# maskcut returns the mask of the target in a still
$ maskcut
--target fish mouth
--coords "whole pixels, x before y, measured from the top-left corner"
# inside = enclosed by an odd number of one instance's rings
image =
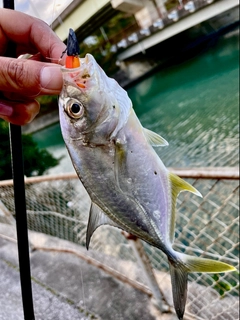
[[[64,82],[76,86],[81,89],[85,91],[86,90],[92,88],[96,86],[100,83],[99,78],[99,72],[97,68],[97,64],[95,60],[91,54],[85,54],[87,55],[83,58],[79,58],[80,60],[80,66],[76,68],[66,68],[64,65],[61,69],[63,76],[63,78]]]

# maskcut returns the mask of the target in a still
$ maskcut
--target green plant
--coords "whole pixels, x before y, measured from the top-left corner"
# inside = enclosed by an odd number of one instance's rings
[[[119,13],[102,25],[102,29],[99,29],[89,36],[94,38],[96,42],[90,45],[89,46],[85,40],[80,45],[80,56],[83,57],[88,53],[91,53],[99,64],[107,74],[109,76],[113,76],[120,69],[116,64],[117,56],[116,52],[111,51],[112,44],[115,44],[124,38],[125,38],[138,29],[138,26],[133,15],[128,14],[120,12]],[[104,30],[105,37],[102,32]]]
[[[48,169],[58,165],[60,159],[55,158],[45,149],[39,149],[38,145],[33,139],[31,135],[22,135],[22,143],[24,159],[25,176],[41,175],[47,171]],[[12,178],[11,160],[10,151],[9,131],[7,122],[0,120],[0,179],[3,180]]]
[[[177,0],[168,0],[165,2],[165,6],[168,11],[169,11],[175,8],[179,5],[179,1]]]
[[[214,285],[214,289],[219,293],[221,297],[224,297],[225,293],[231,290],[235,287],[237,287],[237,278],[239,277],[236,277],[236,279],[232,278],[227,281],[224,281],[219,278],[221,278],[219,274],[213,274],[212,277],[215,283]],[[237,275],[237,272],[233,272],[236,274]]]

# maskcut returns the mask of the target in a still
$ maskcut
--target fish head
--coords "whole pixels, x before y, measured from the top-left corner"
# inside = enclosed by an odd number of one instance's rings
[[[116,135],[126,122],[128,118],[132,104],[125,90],[121,88],[115,80],[108,77],[91,54],[87,54],[85,58],[80,58],[80,67],[72,69],[62,68],[63,80],[63,87],[59,97],[59,110],[62,133],[65,140],[79,140],[86,144],[104,144]]]

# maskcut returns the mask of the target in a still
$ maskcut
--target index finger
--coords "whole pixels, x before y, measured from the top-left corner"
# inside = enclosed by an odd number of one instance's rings
[[[0,9],[0,54],[6,50],[6,45],[9,40],[21,45],[21,48],[26,47],[26,53],[35,53],[40,52],[43,57],[52,59],[56,61],[61,57],[62,53],[65,49],[65,45],[57,36],[46,23],[41,20],[32,17],[23,13],[7,9]]]

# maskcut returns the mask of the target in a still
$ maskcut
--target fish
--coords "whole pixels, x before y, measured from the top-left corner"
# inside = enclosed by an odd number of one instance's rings
[[[188,255],[174,250],[173,245],[175,232],[176,200],[180,192],[188,191],[198,196],[202,196],[196,188],[173,173],[169,172],[156,152],[155,147],[168,146],[167,141],[158,134],[142,126],[133,108],[132,103],[126,91],[113,79],[107,76],[91,54],[86,54],[85,58],[80,58],[79,68],[62,68],[63,82],[63,87],[59,97],[59,112],[62,135],[77,175],[90,196],[91,202],[86,238],[86,245],[89,249],[90,239],[97,228],[106,224],[119,228],[139,238],[164,252],[168,259],[170,270],[174,306],[179,319],[183,319],[187,295],[187,280],[189,272],[204,272],[213,273],[235,271],[234,267],[223,262]]]

